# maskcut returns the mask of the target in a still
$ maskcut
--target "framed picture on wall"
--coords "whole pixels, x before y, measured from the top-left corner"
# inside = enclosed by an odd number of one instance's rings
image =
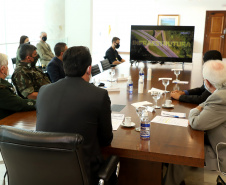
[[[158,15],[158,25],[173,26],[177,26],[179,25],[180,17],[179,15]]]

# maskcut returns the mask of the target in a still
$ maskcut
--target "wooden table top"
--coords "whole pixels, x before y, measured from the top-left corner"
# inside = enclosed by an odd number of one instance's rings
[[[204,132],[192,130],[190,126],[186,127],[173,126],[154,123],[151,123],[150,132],[150,140],[146,141],[140,139],[140,133],[133,128],[129,128],[119,127],[117,131],[113,131],[114,135],[114,138],[111,145],[102,149],[103,152],[107,154],[115,154],[121,157],[151,161],[171,163],[191,166],[200,167],[204,167]],[[126,116],[131,116],[134,123],[136,123],[136,127],[138,127],[140,123],[135,108],[130,104],[136,102],[145,101],[154,102],[151,96],[147,91],[153,87],[161,89],[165,89],[162,83],[158,81],[158,77],[170,77],[175,79],[174,73],[168,68],[164,66],[147,64],[139,64],[139,66],[132,66],[131,68],[129,63],[125,63],[116,67],[116,77],[122,75],[127,76],[131,74],[134,85],[134,90],[132,95],[129,95],[126,91],[126,81],[121,81],[116,84],[120,88],[120,92],[109,92],[110,99],[112,104],[127,105],[120,113]],[[16,113],[0,120],[0,125],[9,125],[21,128],[30,129],[34,129],[36,122],[36,111],[31,111],[29,112],[24,112]],[[156,115],[160,115],[161,110],[177,112],[185,112],[188,117],[190,109],[196,107],[197,105],[177,101],[173,99],[174,109],[157,109],[155,113],[149,113],[149,118],[153,119]],[[138,94],[137,87],[139,69],[143,65],[145,73],[147,66],[152,67],[152,80],[148,82],[145,78],[144,90],[144,94]],[[192,84],[184,85],[178,85],[170,83],[166,90],[171,90],[180,88],[180,90],[189,89]],[[179,79],[185,81],[191,81],[191,70],[185,70],[179,75]],[[170,99],[168,92],[167,95],[163,95],[158,101],[158,105],[162,105],[165,99]],[[198,79],[201,84],[200,74],[197,73]]]

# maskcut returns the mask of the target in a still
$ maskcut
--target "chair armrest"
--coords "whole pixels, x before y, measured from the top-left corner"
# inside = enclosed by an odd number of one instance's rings
[[[119,157],[117,156],[110,156],[104,163],[101,167],[98,173],[98,176],[99,178],[105,180],[103,181],[108,181],[113,173],[119,172],[118,171],[117,167],[119,167]]]
[[[218,148],[221,144],[222,145],[225,147],[226,150],[226,143],[224,142],[219,142],[216,146],[216,152],[217,158],[218,170],[224,175],[226,175],[226,172],[223,172],[220,167],[220,163],[219,154],[218,155],[219,151]]]
[[[219,174],[216,181],[217,183],[217,185],[226,185],[226,184],[223,179],[222,179],[220,175]]]

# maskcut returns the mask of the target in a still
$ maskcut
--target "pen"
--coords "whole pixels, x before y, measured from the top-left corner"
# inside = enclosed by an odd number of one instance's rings
[[[170,117],[179,118],[179,116],[167,114],[163,114],[162,116],[166,116]]]
[[[188,84],[190,82],[186,81],[174,81],[171,83],[178,84]]]

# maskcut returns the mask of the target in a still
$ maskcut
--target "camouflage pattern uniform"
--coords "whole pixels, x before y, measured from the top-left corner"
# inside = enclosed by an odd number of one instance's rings
[[[13,86],[8,82],[7,81],[0,78],[0,119],[2,119],[16,112],[23,111],[28,111],[35,110],[35,106],[36,102],[35,100],[23,99],[15,94],[15,92]]]
[[[15,86],[19,95],[25,98],[27,98],[28,95],[34,92],[38,92],[41,86],[51,83],[48,77],[39,69],[35,67],[32,67],[30,63],[23,62],[19,62],[19,64],[16,68],[12,76],[12,79],[13,83]]]

